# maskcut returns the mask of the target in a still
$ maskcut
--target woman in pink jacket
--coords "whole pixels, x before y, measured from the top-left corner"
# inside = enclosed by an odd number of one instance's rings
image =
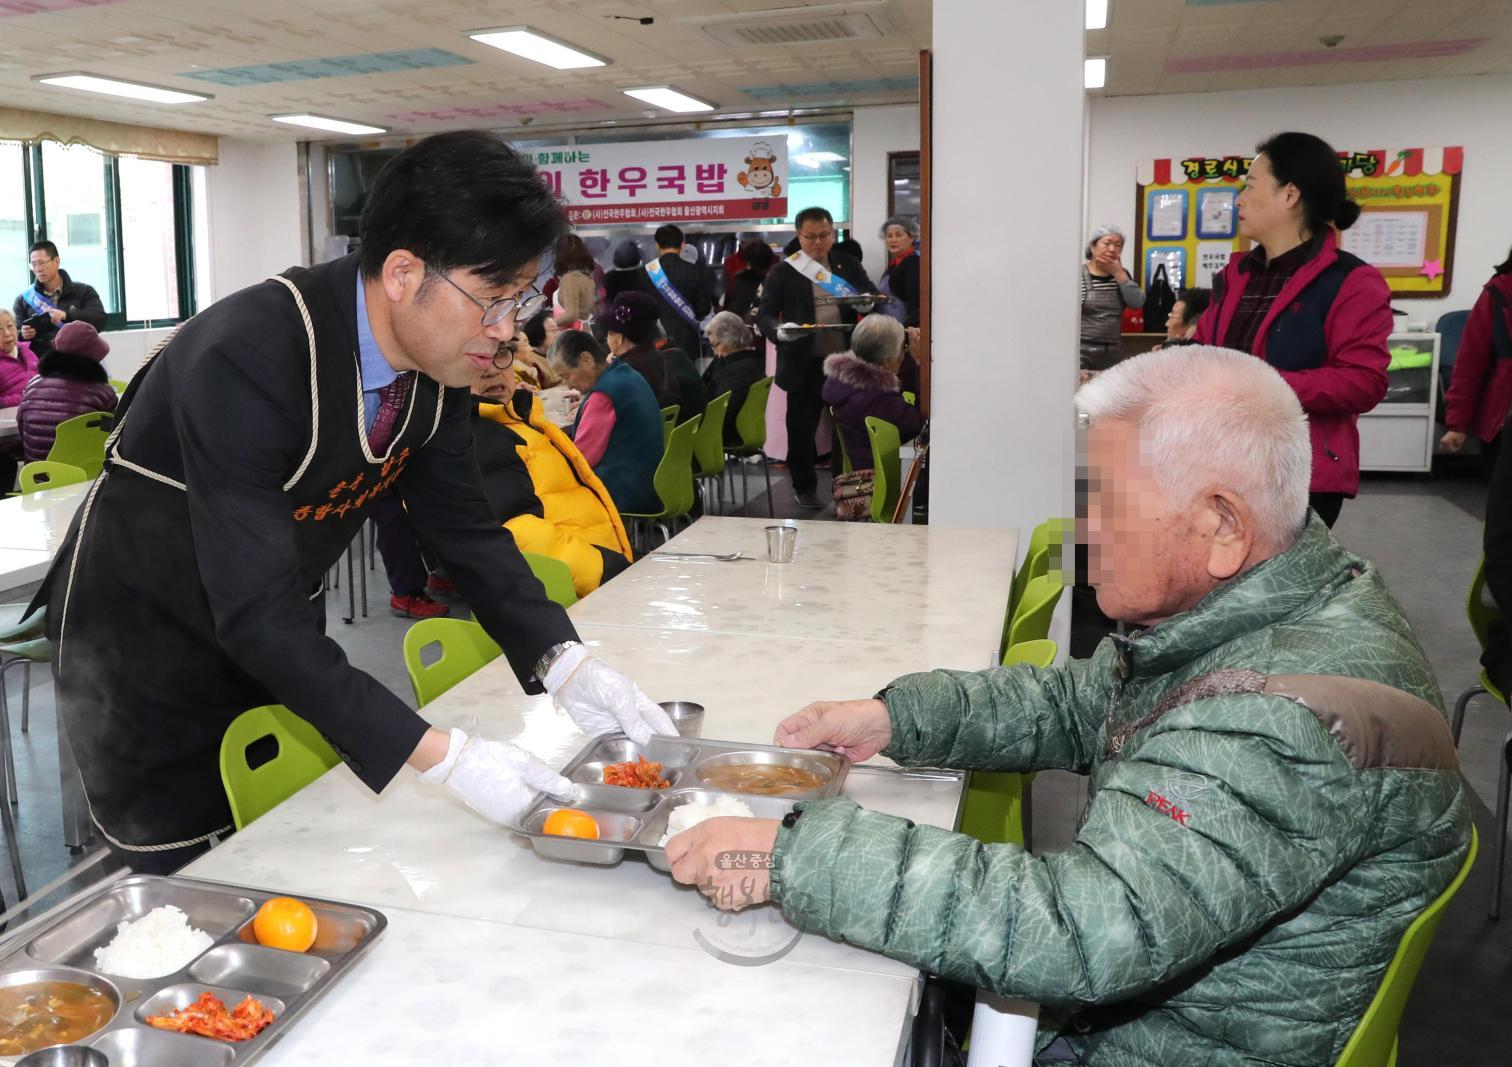
[[[13,407],[18,405],[26,385],[37,372],[37,358],[27,343],[19,340],[18,326],[12,312],[7,309],[0,308],[0,407]]]
[[[1439,444],[1445,452],[1459,453],[1469,432],[1479,439],[1488,474],[1494,470],[1502,440],[1501,431],[1512,409],[1512,252],[1505,261],[1496,267],[1466,321],[1445,400],[1445,419],[1447,430]]]
[[[1358,416],[1376,406],[1386,394],[1389,357],[1386,341],[1393,324],[1388,285],[1378,269],[1339,249],[1334,229],[1346,230],[1359,218],[1360,206],[1349,200],[1339,156],[1326,142],[1310,134],[1287,131],[1261,144],[1237,201],[1240,233],[1256,246],[1235,256],[1214,283],[1211,305],[1199,321],[1195,341],[1250,352],[1276,368],[1296,392],[1309,421],[1313,451],[1310,504],[1330,527],[1337,518],[1344,498],[1356,495],[1359,482]]]

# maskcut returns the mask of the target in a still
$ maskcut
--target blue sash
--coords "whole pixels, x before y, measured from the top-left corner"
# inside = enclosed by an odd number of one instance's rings
[[[697,331],[700,325],[698,317],[691,305],[670,281],[659,259],[653,259],[644,266],[660,296],[692,327]]]
[[[830,295],[838,297],[848,297],[861,295],[858,291],[842,278],[826,269],[802,251],[797,251],[787,258],[787,263]]]
[[[58,307],[45,296],[36,290],[34,285],[22,291],[21,298],[38,314],[45,314],[53,310],[58,310]]]

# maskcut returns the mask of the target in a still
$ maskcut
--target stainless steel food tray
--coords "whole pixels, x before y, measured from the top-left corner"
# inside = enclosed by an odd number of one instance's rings
[[[718,796],[731,796],[747,804],[758,818],[782,818],[798,801],[838,795],[850,768],[850,761],[832,752],[784,748],[704,739],[656,737],[642,747],[620,733],[597,737],[564,766],[561,773],[573,782],[578,796],[570,805],[542,795],[524,812],[513,829],[526,837],[537,854],[552,859],[604,865],[619,863],[628,851],[642,853],[653,867],[666,872],[669,866],[660,843],[672,809],[687,803],[708,803]],[[815,772],[822,780],[821,788],[778,796],[759,795],[712,788],[701,777],[708,768],[727,763],[758,763],[787,765]],[[604,785],[601,778],[606,764],[635,760],[639,756],[663,764],[663,777],[670,781],[667,790],[653,790]],[[562,807],[586,811],[599,823],[600,838],[592,840],[544,834],[541,828],[548,815]]]
[[[99,1048],[115,1067],[222,1067],[249,1063],[276,1042],[372,945],[388,924],[384,914],[361,906],[300,896],[318,918],[316,943],[304,954],[257,945],[251,927],[256,910],[269,898],[285,894],[181,877],[132,875],[95,886],[0,945],[0,985],[17,972],[46,971],[45,980],[76,981],[107,990],[117,1001],[116,1013],[105,1027],[77,1043]],[[96,965],[94,952],[116,937],[118,923],[141,918],[155,907],[172,904],[185,912],[191,925],[213,937],[213,945],[177,971],[156,978],[138,979],[110,974]],[[206,990],[216,992],[231,1010],[249,993],[275,1014],[275,1020],[252,1039],[234,1042],[160,1030],[145,1023],[145,1017],[184,1007]],[[0,1064],[15,1064],[17,1057],[0,1057]]]

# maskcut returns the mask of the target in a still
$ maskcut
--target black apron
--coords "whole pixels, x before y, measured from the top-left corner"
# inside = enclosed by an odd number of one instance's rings
[[[445,390],[419,374],[388,451],[375,456],[364,432],[354,318],[342,306],[341,290],[356,291],[356,262],[338,262],[281,276],[233,296],[186,323],[153,352],[125,395],[102,474],[93,485],[37,599],[47,601],[60,715],[80,767],[94,823],[118,850],[156,854],[212,841],[233,829],[217,759],[222,736],[234,717],[253,706],[282,702],[315,725],[371,788],[380,789],[423,735],[425,723],[379,683],[351,667],[325,634],[321,579],[358,532],[372,505],[440,426]],[[186,488],[192,451],[206,447],[204,427],[173,426],[196,390],[200,408],[209,376],[225,383],[226,433],[237,434],[249,424],[283,444],[291,465],[282,481],[288,517],[270,527],[266,507],[259,514],[267,549],[238,543],[235,551],[288,575],[288,589],[270,600],[263,619],[218,604],[200,574],[205,563],[229,575],[238,561],[210,560],[205,527],[239,520],[218,510],[220,487],[211,479],[196,511]],[[312,685],[281,683],[282,694],[252,676],[232,654],[258,639],[259,627],[284,642]],[[237,337],[272,337],[255,354],[271,371],[264,379],[231,380],[225,352],[237,350]]]

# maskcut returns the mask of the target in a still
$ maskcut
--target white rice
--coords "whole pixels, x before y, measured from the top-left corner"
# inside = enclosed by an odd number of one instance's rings
[[[711,804],[687,803],[673,809],[669,816],[667,831],[659,843],[663,848],[672,837],[708,819],[719,817],[739,817],[754,818],[754,812],[743,802],[730,796],[719,796]]]
[[[132,978],[156,978],[179,971],[212,945],[213,939],[206,933],[190,926],[186,914],[170,904],[153,909],[138,920],[119,922],[115,939],[95,952],[96,965],[101,970],[115,975]]]

